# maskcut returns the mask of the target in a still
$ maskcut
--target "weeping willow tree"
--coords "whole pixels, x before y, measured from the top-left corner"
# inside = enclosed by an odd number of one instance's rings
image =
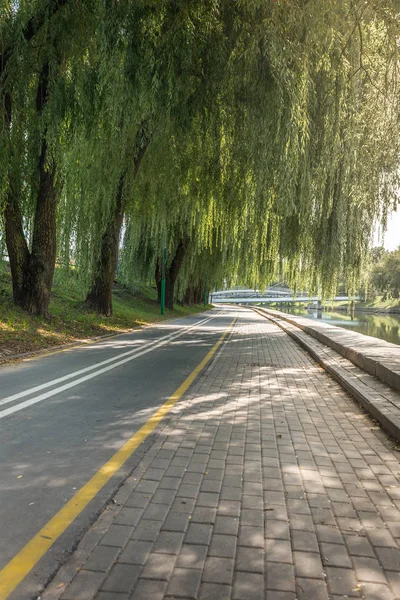
[[[63,151],[63,139],[67,136],[72,117],[74,71],[82,65],[80,60],[90,19],[86,18],[84,31],[82,17],[89,17],[86,3],[63,0],[38,1],[34,2],[5,3],[2,13],[0,36],[1,42],[0,69],[0,145],[2,149],[2,170],[0,194],[6,242],[12,277],[14,301],[29,312],[47,315],[56,257],[56,225],[57,207],[62,185],[61,159]]]
[[[62,232],[61,250],[67,262],[72,255],[89,290],[86,300],[91,307],[105,314],[110,314],[112,309],[112,287],[121,228],[128,208],[137,201],[135,179],[154,141],[157,147],[160,138],[167,135],[172,125],[184,131],[205,100],[202,90],[217,83],[216,71],[221,72],[220,60],[211,55],[216,46],[215,37],[221,37],[219,19],[214,0],[188,3],[163,2],[105,3],[96,31],[96,42],[91,47],[87,57],[88,67],[86,80],[82,79],[79,94],[83,106],[94,105],[94,118],[88,119],[83,107],[80,127],[75,128],[76,133],[66,155],[66,191],[64,203],[65,210],[60,225]],[[153,163],[154,173],[149,177],[157,177],[158,165]]]
[[[184,132],[175,126],[155,144],[138,183],[136,208],[131,217],[125,238],[124,277],[133,271],[142,256],[148,264],[139,273],[152,272],[166,238],[170,265],[184,235],[190,239],[190,253],[207,261],[217,252],[231,281],[262,285],[271,280],[279,268],[293,287],[307,285],[326,296],[333,294],[340,273],[344,270],[349,291],[353,291],[369,244],[376,219],[384,217],[396,205],[398,192],[399,120],[397,80],[398,60],[397,42],[398,14],[393,3],[315,2],[248,2],[236,4],[231,28],[224,22],[225,47],[230,51],[211,106],[199,111]],[[193,280],[193,273],[184,269],[186,281]],[[206,269],[199,268],[199,284]]]

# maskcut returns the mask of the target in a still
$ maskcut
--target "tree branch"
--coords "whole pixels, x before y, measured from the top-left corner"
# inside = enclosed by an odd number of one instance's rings
[[[57,11],[67,4],[69,0],[49,0],[47,7],[41,14],[33,16],[29,19],[22,31],[22,37],[28,42],[37,34],[47,19],[52,17]],[[0,81],[4,73],[8,62],[13,54],[14,48],[12,44],[10,46],[6,47],[0,55]]]

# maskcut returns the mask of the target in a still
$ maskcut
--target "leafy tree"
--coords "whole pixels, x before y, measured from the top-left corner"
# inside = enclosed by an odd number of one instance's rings
[[[12,276],[14,301],[30,312],[47,314],[56,256],[56,213],[62,187],[62,175],[59,168],[60,141],[66,134],[70,118],[71,76],[82,52],[81,20],[86,11],[86,3],[63,0],[51,0],[28,3],[6,4],[1,24],[0,87],[0,142],[3,147],[3,170],[1,181],[0,198],[4,207],[4,229]]]
[[[400,248],[391,252],[383,252],[378,250],[377,254],[381,256],[380,260],[374,264],[373,263],[370,276],[371,284],[377,292],[377,293],[382,294],[384,300],[391,298],[397,299],[400,298]]]

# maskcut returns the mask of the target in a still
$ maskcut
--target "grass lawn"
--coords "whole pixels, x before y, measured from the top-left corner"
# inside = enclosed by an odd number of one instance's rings
[[[87,310],[83,303],[84,298],[82,292],[71,282],[58,281],[56,274],[50,306],[50,316],[48,320],[38,316],[32,316],[14,305],[12,301],[11,280],[9,271],[4,264],[0,266],[0,360],[15,354],[30,352],[104,335],[126,332],[136,327],[154,322],[181,316],[205,310],[203,306],[182,307],[177,305],[173,311],[166,309],[164,317],[160,315],[160,308],[156,301],[156,292],[153,288],[142,286],[134,293],[116,285],[113,296],[113,317],[105,317]]]

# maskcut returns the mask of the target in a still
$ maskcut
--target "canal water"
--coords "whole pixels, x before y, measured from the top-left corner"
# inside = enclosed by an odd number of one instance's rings
[[[353,315],[342,312],[319,311],[311,309],[288,307],[279,307],[280,311],[308,318],[321,320],[330,324],[359,332],[363,334],[378,338],[400,345],[400,314],[374,314],[360,311],[356,311]],[[269,306],[265,305],[266,309]]]

